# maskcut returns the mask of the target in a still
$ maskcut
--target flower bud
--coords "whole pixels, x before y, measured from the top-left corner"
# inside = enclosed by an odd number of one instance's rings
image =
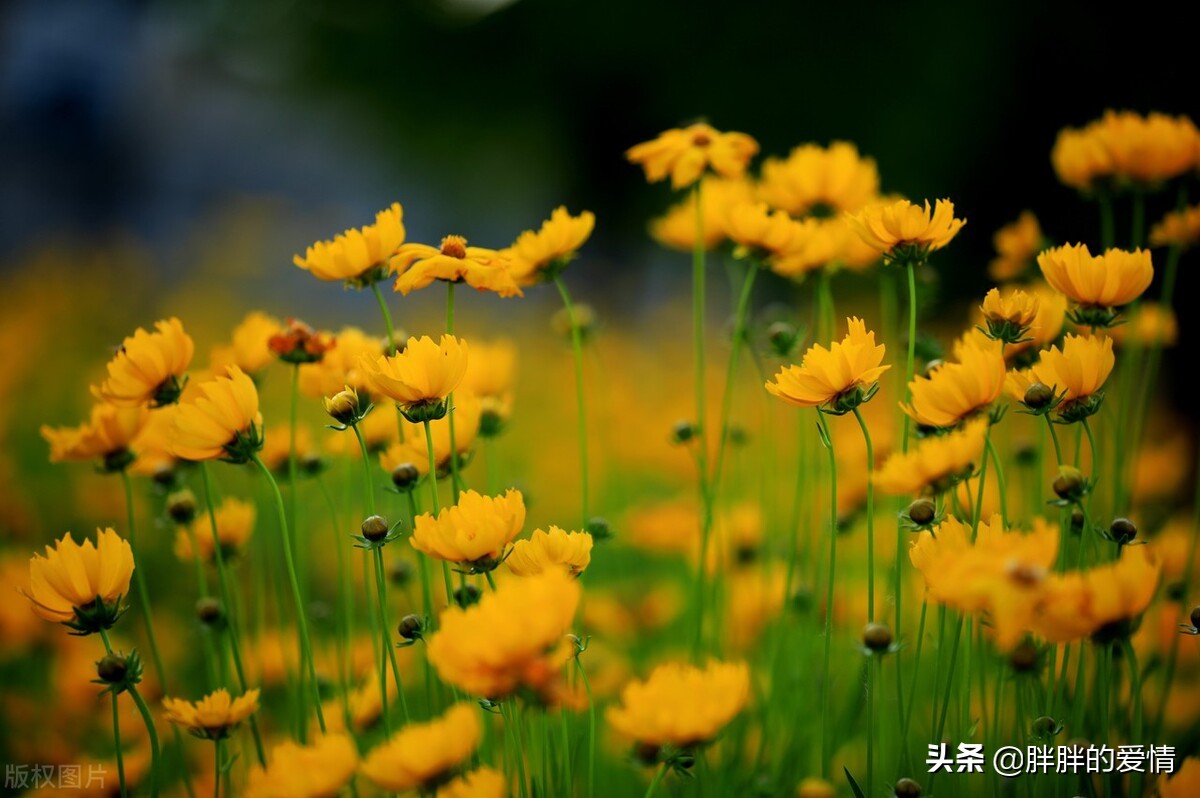
[[[197,600],[195,607],[195,611],[198,619],[203,623],[207,625],[211,625],[220,621],[222,617],[222,610],[220,602],[216,598],[210,597],[203,597]]]
[[[913,779],[905,777],[898,780],[894,786],[894,795],[898,798],[918,798],[922,793],[922,788],[920,784]]]
[[[110,652],[97,662],[97,674],[100,680],[109,684],[118,684],[124,682],[128,671],[126,656]]]
[[[1066,501],[1077,501],[1086,495],[1087,481],[1082,472],[1078,469],[1071,466],[1060,466],[1052,487],[1056,495]]]
[[[420,473],[416,465],[409,463],[401,463],[392,470],[391,477],[393,483],[398,490],[403,491],[407,491],[413,488],[420,478]]]
[[[767,328],[767,338],[774,353],[782,357],[789,355],[796,346],[798,335],[798,331],[794,325],[784,321],[776,321]]]
[[[333,396],[324,398],[323,402],[326,413],[341,424],[349,424],[355,421],[359,410],[359,402],[356,390],[348,387]]]
[[[1029,409],[1038,410],[1048,407],[1055,397],[1053,389],[1042,383],[1038,382],[1034,382],[1026,390],[1023,398],[1023,402]]]
[[[633,755],[636,760],[646,765],[656,764],[661,750],[659,746],[649,743],[645,743],[639,742],[634,745]]]
[[[698,430],[696,425],[689,421],[685,420],[680,420],[673,425],[671,436],[671,441],[673,444],[680,445],[688,443],[697,435]]]
[[[424,627],[423,619],[414,614],[408,614],[401,619],[398,626],[398,634],[402,639],[412,641],[420,638]]]
[[[461,608],[465,609],[479,602],[481,596],[479,588],[472,584],[467,584],[455,590],[453,594],[455,603]]]
[[[1034,721],[1032,727],[1032,733],[1036,738],[1047,739],[1056,736],[1062,729],[1061,725],[1053,718],[1046,716],[1041,716]]]
[[[156,485],[165,488],[169,488],[174,487],[176,480],[176,472],[173,465],[161,465],[156,467],[153,473],[152,478]]]
[[[870,623],[865,626],[862,633],[862,641],[865,647],[874,652],[882,652],[887,650],[892,645],[893,637],[891,630],[886,625],[875,623]]]
[[[378,542],[383,540],[389,533],[389,526],[386,519],[378,515],[372,515],[363,521],[361,527],[362,536],[367,540],[373,542]]]
[[[196,499],[191,490],[185,488],[169,495],[166,500],[166,510],[172,520],[180,524],[187,524],[194,520],[196,513]]]
[[[925,498],[919,498],[911,503],[907,508],[906,513],[909,519],[917,526],[926,526],[934,521],[936,514],[936,505],[931,499]]]
[[[1110,526],[1110,534],[1113,540],[1122,545],[1127,544],[1136,538],[1138,531],[1136,525],[1128,519],[1123,517],[1113,520]]]
[[[1013,670],[1019,673],[1026,673],[1036,669],[1038,662],[1038,651],[1035,645],[1028,640],[1024,640],[1018,644],[1014,650],[1009,654],[1009,663]]]
[[[612,535],[610,527],[606,519],[602,517],[596,516],[587,521],[586,530],[592,536],[593,540],[597,542],[610,539]]]
[[[1192,626],[1200,628],[1200,606],[1195,606],[1191,611],[1190,615],[1190,619]]]
[[[411,581],[413,574],[413,568],[410,562],[406,560],[396,559],[390,566],[388,572],[389,579],[392,584],[402,587]]]
[[[1083,530],[1084,522],[1084,515],[1082,511],[1079,507],[1074,507],[1070,514],[1070,533],[1076,536],[1080,535]]]

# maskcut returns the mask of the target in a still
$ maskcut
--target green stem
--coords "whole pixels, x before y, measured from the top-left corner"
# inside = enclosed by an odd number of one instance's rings
[[[272,488],[281,530],[281,537],[287,571],[296,612],[301,650],[301,683],[300,706],[301,728],[303,728],[307,715],[303,693],[304,669],[306,665],[315,699],[315,710],[321,732],[325,734],[326,728],[321,702],[320,689],[313,657],[306,615],[297,575],[285,510],[278,485],[270,471],[256,453],[251,457]]]
[[[224,558],[217,534],[218,527],[211,479],[206,462],[200,461],[200,468],[208,514],[214,537],[213,553],[218,573],[218,581],[225,613],[225,623],[240,689],[244,694],[247,686],[240,649],[240,639],[238,619],[235,611],[232,592],[224,562]],[[259,762],[265,769],[266,759],[256,715],[252,714],[249,720]]]
[[[167,690],[166,675],[153,626],[148,591],[145,581],[145,567],[134,568],[133,575],[137,588],[139,609],[144,625],[157,679],[163,691]],[[134,504],[131,480],[127,468],[120,471],[124,488],[127,515],[128,539],[136,561],[141,566],[139,547],[137,541]]]
[[[351,663],[350,639],[353,626],[353,602],[349,574],[346,566],[344,550],[344,541],[338,531],[340,522],[336,505],[323,477],[319,475],[315,478],[327,505],[334,535],[334,547],[336,560],[337,578],[336,594],[339,611],[336,617],[340,689],[343,714],[350,728],[349,690],[350,674],[352,670]]]
[[[1007,499],[1006,482],[1000,458],[998,454],[995,446],[988,435],[986,439],[986,448],[995,469],[999,493],[1000,512],[1003,524],[1007,525],[1009,516],[1008,512]]]
[[[1129,674],[1133,706],[1133,716],[1130,743],[1136,745],[1142,745],[1144,731],[1143,706],[1141,679],[1136,653],[1128,637],[1122,639],[1122,645]],[[1142,794],[1142,774],[1135,771],[1132,775],[1130,795],[1135,796]]]
[[[288,527],[290,534],[296,534],[299,526],[297,514],[298,492],[298,476],[296,442],[297,438],[297,425],[299,398],[299,364],[293,364],[290,392],[289,429],[289,443],[287,469],[289,493],[288,498]]]
[[[643,798],[652,798],[663,779],[668,769],[668,763],[664,761],[658,769]]]
[[[698,658],[703,647],[706,583],[706,566],[712,523],[712,507],[708,479],[708,445],[706,399],[707,392],[705,347],[706,273],[701,183],[697,181],[693,188],[695,208],[695,241],[693,251],[693,294],[692,299],[695,396],[697,441],[696,454],[698,486],[701,502],[701,541],[699,562],[697,566],[695,597],[695,624],[693,644],[693,655]]]
[[[459,497],[460,485],[455,419],[454,396],[452,391],[447,397],[447,417],[449,432],[450,452],[451,484],[453,501],[456,505]],[[447,334],[454,335],[455,297],[455,282],[447,282],[446,322]],[[432,445],[430,444],[430,454],[432,455]]]
[[[379,306],[381,313],[383,317],[389,344],[389,356],[393,354],[397,351],[397,347],[392,318],[386,301],[378,282],[372,282],[371,287]]]
[[[128,794],[125,775],[123,749],[120,731],[118,707],[118,693],[114,690],[111,694],[113,731],[115,746],[115,755],[117,766],[121,798],[127,798]]]
[[[574,795],[574,788],[572,772],[571,755],[568,718],[565,709],[560,707],[559,711],[560,725],[560,732],[563,760],[563,782],[566,794]]]
[[[362,432],[358,425],[353,425],[353,429],[360,447],[361,457],[363,468],[363,478],[364,506],[367,517],[375,515],[375,508],[373,488],[371,473],[371,462],[369,452]]]
[[[595,703],[593,699],[590,681],[577,655],[575,659],[577,670],[584,683],[585,693],[588,699],[589,728],[588,741],[588,786],[586,796],[590,798],[594,795],[596,726],[597,725]]]
[[[390,624],[386,593],[386,581],[384,575],[384,563],[381,548],[374,548],[374,555],[376,582],[379,606],[381,642],[384,654],[381,663],[381,688],[386,696],[386,673],[388,661],[390,662],[405,724],[411,721],[395,652],[395,647],[390,640]]]
[[[585,392],[582,332],[578,323],[574,306],[566,285],[559,274],[553,280],[560,294],[570,326],[573,351],[576,389],[578,442],[581,464],[581,495],[582,529],[586,529],[591,517],[589,507],[588,440]]]
[[[423,613],[430,631],[437,627],[433,612],[433,606],[431,576],[429,566],[429,557],[422,552],[418,552],[417,556],[420,576]],[[422,658],[427,708],[430,715],[434,714],[433,690],[434,682],[431,664],[427,656]],[[415,529],[415,521],[419,511],[414,491],[411,487],[407,492],[408,501],[412,525]]]
[[[917,309],[917,299],[915,273],[915,264],[910,260],[906,266],[907,273],[909,308],[909,319],[905,374],[905,402],[910,401],[911,391],[909,387],[914,377]],[[907,453],[909,446],[909,435],[910,417],[906,412],[903,417],[902,448],[902,453]]]
[[[1063,464],[1062,450],[1056,433],[1053,421],[1049,418],[1049,414],[1044,416],[1049,431],[1055,453],[1056,461],[1057,465],[1061,467]],[[1042,477],[1039,474],[1039,479]]]
[[[720,434],[710,484],[710,492],[715,493],[721,480],[723,464],[729,435],[729,422],[731,414],[739,355],[744,341],[749,307],[755,281],[760,266],[755,260],[748,261],[746,274],[742,284],[736,309],[731,345],[720,415]]]
[[[829,567],[827,577],[827,593],[826,597],[823,662],[824,666],[822,686],[822,771],[824,778],[829,779],[832,759],[832,739],[830,699],[832,691],[831,680],[831,642],[833,630],[834,598],[836,571],[836,554],[838,529],[837,506],[837,470],[832,438],[829,433],[827,424],[821,411],[817,410],[818,425],[822,432],[822,441],[827,451],[830,470],[830,486]]]
[[[868,558],[868,622],[874,623],[875,602],[874,551],[874,492],[873,481],[868,478],[867,483],[866,508],[866,519]],[[873,467],[874,461],[873,443],[868,428],[860,410],[856,407],[853,412],[862,432],[866,448],[867,469],[868,474]],[[897,617],[899,617],[900,592],[897,592]],[[834,499],[836,503],[836,493]]]
[[[220,798],[220,787],[222,772],[221,762],[222,756],[222,738],[218,738],[214,740],[214,798]]]

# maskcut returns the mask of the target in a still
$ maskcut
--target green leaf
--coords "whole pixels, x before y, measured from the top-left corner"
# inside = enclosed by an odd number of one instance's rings
[[[865,798],[865,794],[854,778],[851,774],[847,767],[843,768],[847,779],[856,798]]]

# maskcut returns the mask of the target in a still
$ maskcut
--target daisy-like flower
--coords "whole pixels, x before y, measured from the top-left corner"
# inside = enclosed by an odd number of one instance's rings
[[[1051,388],[1058,399],[1057,412],[1062,420],[1069,422],[1082,420],[1098,411],[1103,399],[1103,387],[1115,364],[1112,338],[1105,337],[1066,335],[1061,351],[1056,345],[1042,352],[1038,362],[1031,367],[1031,374],[1035,380]]]
[[[672,188],[677,190],[693,185],[709,168],[724,177],[737,178],[744,174],[749,161],[758,151],[759,147],[756,141],[747,134],[735,132],[723,133],[704,123],[697,123],[685,128],[667,130],[653,140],[636,145],[625,152],[628,161],[643,166],[647,182],[657,182],[670,176]]]
[[[1095,134],[1110,158],[1114,175],[1119,180],[1142,185],[1151,185],[1176,177],[1194,168],[1200,148],[1200,134],[1191,119],[1185,116],[1174,117],[1154,112],[1144,116],[1135,112],[1108,110],[1094,126]]]
[[[78,634],[88,634],[112,627],[123,611],[121,600],[127,594],[135,565],[131,545],[110,528],[97,530],[96,543],[86,539],[82,545],[76,544],[69,532],[56,542],[53,548],[47,546],[45,556],[36,553],[29,563],[30,582],[27,597],[32,601],[34,613],[45,620],[65,624]]]
[[[989,421],[985,418],[979,418],[969,422],[960,429],[949,434],[922,439],[907,453],[893,453],[883,466],[872,474],[871,478],[878,489],[889,495],[911,495],[921,493],[937,494],[949,489],[956,482],[973,471],[982,458]]]
[[[916,376],[909,384],[911,403],[901,407],[913,420],[922,425],[942,428],[953,427],[966,418],[983,410],[998,398],[1004,387],[1006,371],[1002,344],[969,333],[954,344],[955,361],[939,365],[927,376]]]
[[[517,351],[511,340],[503,339],[492,343],[472,343],[472,353],[461,387],[478,398],[482,405],[483,419],[481,433],[484,437],[491,437],[499,433],[511,414],[516,373]],[[456,392],[456,404],[461,403]],[[456,423],[459,417],[456,407]]]
[[[292,318],[287,318],[285,326],[270,337],[268,341],[268,349],[282,361],[292,364],[307,364],[317,362],[323,359],[325,353],[336,346],[336,338],[323,331],[318,331],[302,321]]]
[[[1002,295],[998,288],[991,288],[980,307],[987,327],[985,334],[991,339],[1002,341],[1006,344],[1017,344],[1027,340],[1026,336],[1038,315],[1040,304],[1038,297],[1019,290]]]
[[[1054,288],[1067,296],[1079,306],[1070,315],[1071,320],[1083,326],[1108,327],[1118,318],[1120,308],[1134,301],[1149,287],[1154,273],[1149,250],[1138,249],[1132,252],[1116,249],[1108,249],[1100,256],[1093,256],[1084,243],[1047,249],[1038,256],[1038,263],[1047,282]]]
[[[574,577],[585,571],[590,562],[593,543],[592,535],[586,532],[568,532],[556,526],[551,526],[548,530],[536,529],[528,540],[516,541],[509,556],[505,561],[510,571],[519,576],[530,576],[539,574],[551,569],[562,569]]]
[[[1178,320],[1173,310],[1157,302],[1142,302],[1131,312],[1127,314],[1126,323],[1110,328],[1106,333],[1119,345],[1125,345],[1132,342],[1136,342],[1144,346],[1160,345],[1170,347],[1177,343],[1179,333]]]
[[[439,798],[505,798],[508,794],[508,779],[501,773],[491,768],[484,766],[463,775],[441,787],[438,792]]]
[[[838,414],[849,412],[870,399],[877,389],[877,379],[890,365],[881,365],[886,350],[884,345],[876,345],[874,332],[868,331],[860,318],[847,318],[848,332],[841,342],[833,342],[828,350],[818,344],[810,348],[805,354],[800,366],[793,365],[782,369],[776,374],[774,382],[768,382],[765,386],[769,393],[796,407],[818,407],[824,412]]]
[[[183,459],[196,461],[223,459],[236,463],[247,462],[262,446],[262,417],[259,411],[259,398],[254,382],[240,369],[235,366],[229,368],[228,376],[219,376],[198,386],[198,397],[181,404],[175,414],[174,435],[169,442],[170,452]]]
[[[509,263],[509,272],[519,286],[528,286],[551,279],[564,268],[590,236],[594,227],[595,217],[590,211],[584,211],[578,216],[571,216],[565,207],[561,206],[553,211],[549,219],[543,222],[538,231],[528,230],[520,234],[512,246],[499,254]]]
[[[811,236],[817,226],[816,221],[800,222],[795,220],[784,211],[773,211],[764,203],[745,203],[731,208],[726,219],[726,235],[736,246],[735,254],[754,253],[756,257],[766,260],[798,249],[803,245],[802,237]]]
[[[210,368],[215,373],[222,373],[230,366],[237,366],[250,375],[255,375],[264,370],[274,359],[275,355],[270,346],[271,339],[280,332],[283,326],[279,320],[260,311],[252,311],[232,330],[231,343],[214,347],[210,356]]]
[[[223,557],[233,557],[242,550],[253,532],[256,512],[255,504],[227,496],[215,510],[216,522],[216,532],[214,532],[211,518],[206,513],[197,518],[192,534],[180,529],[176,534],[175,553],[180,560],[190,561],[198,555],[203,562],[213,562],[215,557],[215,547],[220,546]],[[192,545],[191,534],[195,535],[197,552]]]
[[[455,392],[454,405],[455,437],[452,449],[448,419],[444,417],[430,422],[430,434],[433,444],[433,456],[437,478],[441,479],[452,474],[451,454],[457,457],[460,468],[466,465],[476,440],[483,432],[483,403],[470,392],[460,390]],[[397,468],[408,465],[417,469],[419,477],[428,473],[430,458],[423,426],[405,421],[403,440],[392,442],[379,453],[380,463],[384,470],[394,475]],[[375,413],[366,417],[366,424],[370,424]]]
[[[947,199],[937,201],[932,211],[928,200],[921,206],[904,199],[888,203],[875,203],[845,217],[863,241],[881,253],[885,261],[901,265],[924,262],[930,252],[944,248],[967,222],[954,217],[954,204]]]
[[[1099,641],[1110,641],[1129,634],[1138,618],[1150,604],[1157,590],[1161,566],[1148,546],[1127,546],[1122,549],[1120,560],[1083,571],[1051,576],[1047,584],[1045,597],[1033,622],[1034,632],[1052,643],[1064,643],[1091,637]]]
[[[404,295],[428,286],[437,280],[455,283],[462,282],[480,291],[491,291],[503,297],[521,296],[522,292],[509,270],[510,264],[501,253],[494,250],[476,247],[468,247],[466,238],[456,235],[446,235],[438,247],[414,243],[402,245],[389,263],[392,272],[398,274],[393,290]]]
[[[128,465],[134,458],[130,447],[145,426],[151,412],[144,406],[119,406],[100,402],[92,407],[89,421],[77,427],[56,428],[44,425],[40,430],[40,435],[50,444],[50,461],[54,463],[63,462],[101,460],[105,470],[118,470]]]
[[[465,763],[479,745],[482,729],[475,707],[467,703],[454,704],[441,716],[425,723],[411,723],[371,750],[363,760],[359,770],[372,784],[389,793],[413,790],[424,792],[432,786],[443,782]]]
[[[217,740],[226,738],[235,728],[258,710],[260,692],[257,688],[249,690],[237,698],[232,698],[229,692],[222,688],[195,702],[164,696],[162,703],[168,721],[185,728],[189,733],[202,739]]]
[[[566,571],[554,569],[535,576],[503,581],[497,590],[485,592],[479,602],[466,608],[450,607],[441,614],[437,631],[427,638],[428,659],[443,681],[473,695],[500,700],[522,687],[546,695],[553,691],[555,679],[574,653],[573,646],[567,638],[582,592],[579,581],[567,575]]]
[[[989,264],[989,277],[999,282],[1005,282],[1021,277],[1029,268],[1042,247],[1043,235],[1036,216],[1031,211],[1023,211],[1017,220],[1003,227],[995,233],[993,240],[997,255]]]
[[[323,356],[318,362],[302,363],[299,368],[299,390],[309,397],[324,397],[338,392],[348,385],[363,393],[369,392],[371,386],[361,367],[361,357],[374,360],[384,354],[385,348],[383,339],[370,336],[358,328],[344,327],[334,337],[334,345],[324,351]]]
[[[1089,192],[1101,182],[1112,176],[1114,167],[1111,155],[1095,131],[1094,126],[1082,129],[1065,128],[1059,132],[1051,152],[1051,162],[1060,182],[1082,192]]]
[[[450,335],[443,335],[436,344],[429,336],[410,337],[402,351],[392,356],[380,356],[373,361],[364,357],[358,362],[375,392],[387,396],[399,406],[408,420],[414,423],[434,420],[445,416],[447,409],[445,400],[458,386],[467,371],[468,349],[466,342]]]
[[[386,276],[388,260],[404,242],[406,233],[403,221],[403,209],[399,203],[393,203],[390,207],[378,213],[374,224],[348,230],[329,241],[320,241],[307,248],[304,257],[297,255],[292,259],[295,265],[323,281],[342,281],[349,286],[360,288],[371,285]]]
[[[1150,229],[1149,240],[1151,246],[1158,247],[1174,246],[1183,249],[1190,249],[1200,243],[1200,204],[1177,211],[1170,212]]]
[[[147,405],[158,407],[175,403],[182,393],[186,373],[194,354],[194,343],[177,317],[156,322],[154,333],[138,328],[132,336],[125,338],[115,356],[107,365],[108,377],[98,386],[93,386],[92,391],[97,398],[120,405]]]
[[[490,571],[500,563],[507,547],[520,532],[525,520],[525,508],[521,492],[511,488],[502,496],[488,497],[471,490],[461,493],[457,505],[443,509],[436,518],[427,512],[416,518],[410,541],[413,548],[437,559],[463,564],[473,571]]]
[[[1026,286],[1024,291],[1037,301],[1037,311],[1020,342],[1005,344],[1004,351],[1005,360],[1009,363],[1023,363],[1027,365],[1029,356],[1036,358],[1036,353],[1042,348],[1057,340],[1062,332],[1070,300],[1066,296],[1051,288],[1042,281],[1038,281]],[[1000,298],[1004,300],[1014,296],[1020,289],[1009,286],[1000,290]]]
[[[288,741],[273,747],[267,769],[256,767],[250,773],[246,794],[247,798],[337,798],[354,775],[358,764],[358,753],[352,738],[344,734],[332,734],[319,738],[307,746]]]
[[[673,745],[686,748],[710,742],[741,712],[749,700],[750,688],[749,668],[742,662],[727,663],[710,661],[702,668],[682,663],[669,663],[657,666],[645,681],[634,680],[623,688],[619,704],[608,708],[606,715],[608,722],[618,733],[643,745],[654,746]]]
[[[745,177],[725,178],[710,175],[701,179],[700,194],[700,244],[706,250],[711,250],[725,241],[727,221],[730,209],[740,205],[750,203],[754,200],[753,186]],[[691,253],[696,248],[697,226],[696,192],[690,192],[679,202],[674,205],[662,216],[650,222],[650,235],[663,246]]]
[[[856,146],[848,142],[832,142],[827,149],[816,144],[805,144],[795,147],[786,159],[768,158],[763,162],[759,196],[772,207],[782,210],[795,217],[812,214],[820,216],[858,210],[877,198],[879,190],[879,175],[875,160],[860,155]]]

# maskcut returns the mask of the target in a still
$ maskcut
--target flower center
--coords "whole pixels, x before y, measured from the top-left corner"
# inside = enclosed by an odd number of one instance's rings
[[[1013,561],[1008,564],[1008,575],[1015,583],[1023,587],[1034,587],[1038,585],[1045,579],[1046,573],[1044,568],[1035,564],[1029,564]]]
[[[703,147],[708,146],[712,140],[710,135],[704,131],[701,131],[694,133],[692,141],[694,146]]]
[[[441,242],[440,249],[441,254],[450,257],[458,259],[465,259],[466,255],[466,245],[467,241],[464,237],[456,235],[448,235],[443,238]]]

